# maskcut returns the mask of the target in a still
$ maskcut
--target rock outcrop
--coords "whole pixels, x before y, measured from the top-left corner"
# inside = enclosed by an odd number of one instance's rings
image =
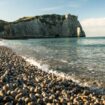
[[[85,34],[79,21],[78,20],[77,16],[71,15],[70,14],[66,15],[58,15],[55,14],[51,15],[47,15],[31,17],[25,17],[21,18],[18,20],[14,22],[3,22],[5,21],[0,22],[0,37],[5,38],[42,38],[63,37],[75,37],[79,36],[81,37],[85,37]],[[79,30],[79,31],[76,30],[80,29]],[[2,22],[2,26],[1,24]]]

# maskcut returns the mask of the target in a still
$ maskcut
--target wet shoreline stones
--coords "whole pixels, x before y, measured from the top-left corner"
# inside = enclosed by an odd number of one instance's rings
[[[43,71],[32,65],[31,65],[27,62],[21,57],[17,55],[10,49],[6,47],[1,46],[0,49],[0,105],[105,105],[105,95],[97,94],[95,92],[89,91],[91,90],[87,87],[82,87],[77,84],[71,80],[68,80],[54,74],[49,74]]]

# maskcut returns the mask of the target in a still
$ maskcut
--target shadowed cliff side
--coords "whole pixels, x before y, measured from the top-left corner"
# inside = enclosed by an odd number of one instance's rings
[[[71,15],[70,14],[66,15],[59,15],[53,14],[51,15],[46,15],[31,17],[25,17],[21,18],[16,21],[12,22],[3,22],[5,21],[0,22],[0,37],[3,38],[14,38],[12,39],[17,38],[47,38],[64,37],[75,37],[79,36],[81,37],[85,37],[85,34],[79,21],[78,20],[77,16]],[[77,31],[78,27],[79,29],[79,34]]]

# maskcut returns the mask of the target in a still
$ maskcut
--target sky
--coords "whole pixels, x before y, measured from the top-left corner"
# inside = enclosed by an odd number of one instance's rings
[[[78,16],[78,19],[82,25],[85,32],[87,36],[105,36],[105,0],[0,0],[0,19],[2,20],[9,21],[13,21],[18,19],[19,18],[26,16],[31,16],[47,14],[67,14],[69,13]]]

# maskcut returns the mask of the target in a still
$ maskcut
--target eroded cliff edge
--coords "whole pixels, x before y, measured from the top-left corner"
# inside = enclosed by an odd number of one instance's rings
[[[59,15],[54,14],[50,15],[46,15],[31,17],[24,17],[17,20],[18,21],[10,22],[0,21],[0,37],[3,38],[48,38],[46,37],[50,38],[51,36],[51,38],[56,37],[75,37],[79,36],[81,37],[85,37],[85,34],[79,21],[78,22],[78,17],[73,15],[67,14],[69,15]]]

